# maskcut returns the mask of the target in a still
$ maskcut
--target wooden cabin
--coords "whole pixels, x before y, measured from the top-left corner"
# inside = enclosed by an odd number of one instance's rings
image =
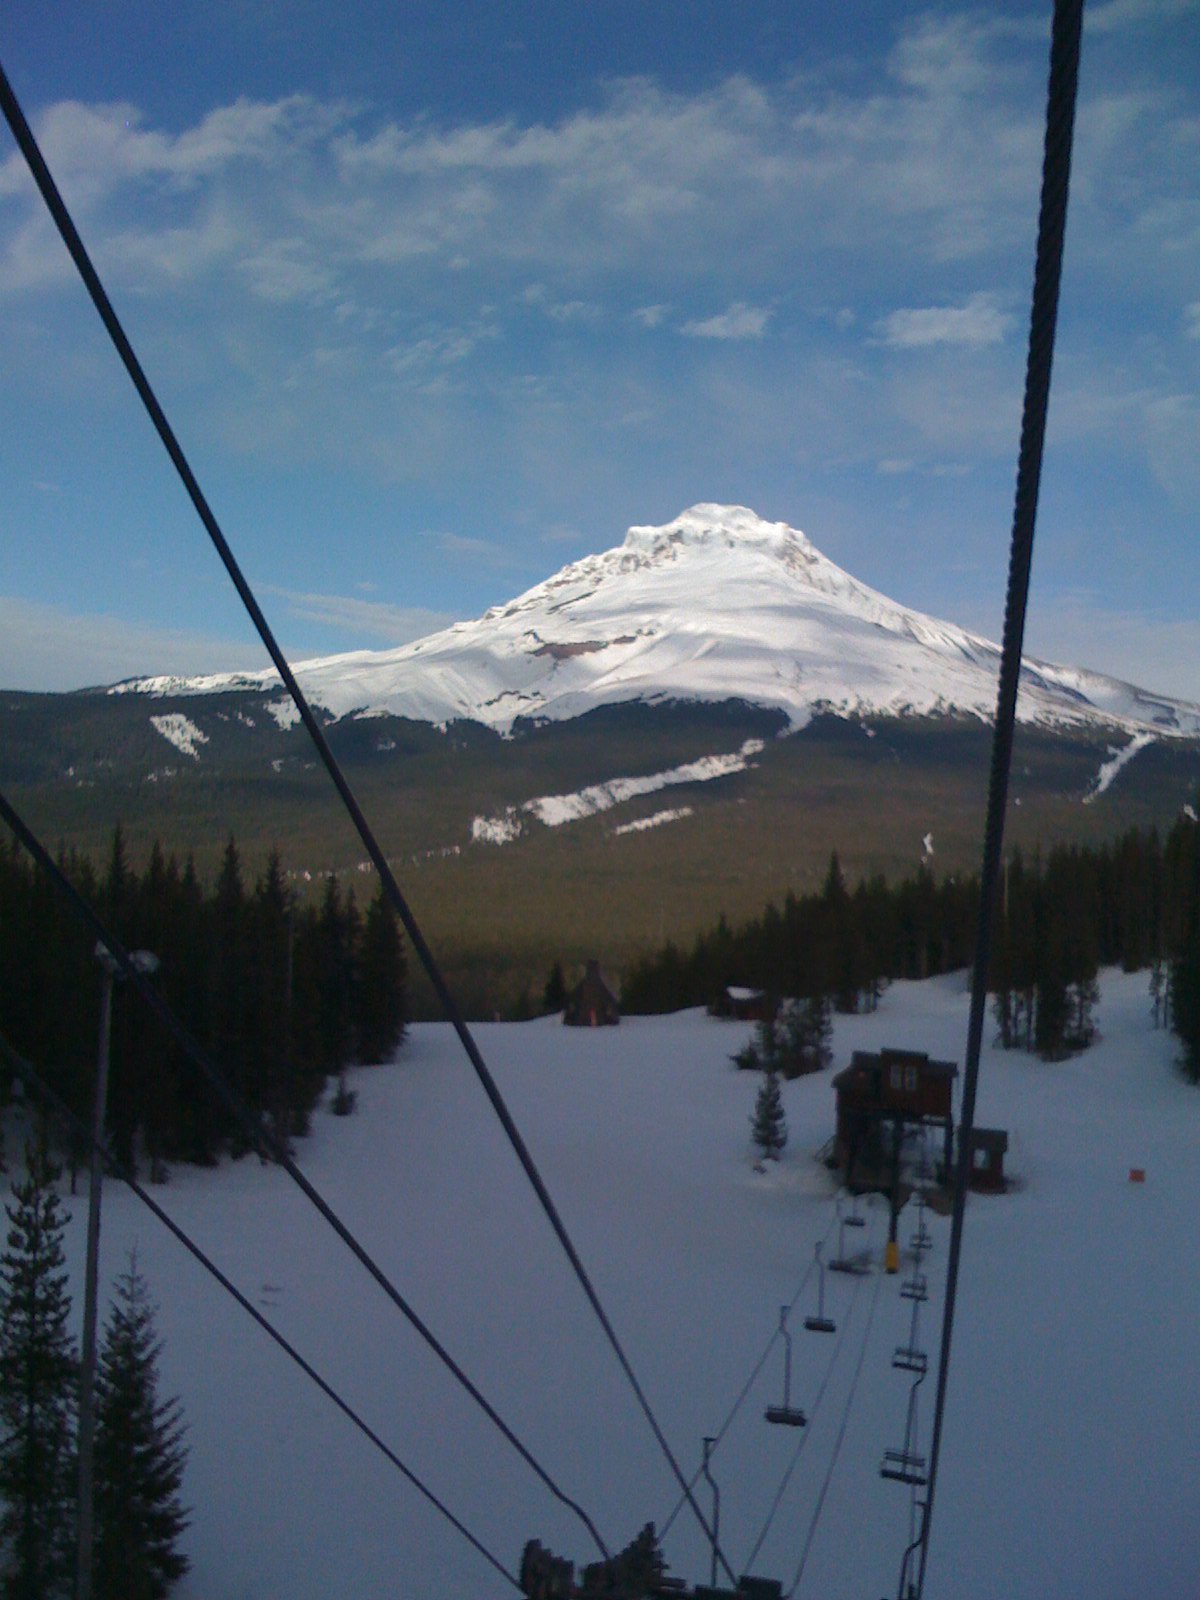
[[[708,1014],[722,1019],[755,1022],[774,1018],[778,1009],[778,1003],[762,989],[730,984],[724,986],[708,1007]]]
[[[587,961],[583,978],[569,994],[563,1012],[563,1023],[569,1026],[593,1027],[615,1025],[620,1021],[619,1007],[615,996],[601,974],[598,961],[592,959]]]
[[[968,1186],[973,1190],[986,1193],[1004,1192],[1007,1186],[1004,1170],[1004,1158],[1008,1145],[1007,1130],[975,1127],[971,1136],[971,1161]]]
[[[855,1051],[849,1065],[832,1079],[836,1097],[836,1129],[831,1164],[844,1169],[849,1183],[856,1167],[862,1172],[882,1170],[888,1162],[894,1142],[906,1126],[934,1126],[943,1134],[943,1174],[950,1170],[953,1127],[953,1089],[958,1070],[953,1062],[931,1060],[927,1053],[886,1047],[878,1053]],[[891,1137],[885,1144],[885,1130],[890,1125]]]

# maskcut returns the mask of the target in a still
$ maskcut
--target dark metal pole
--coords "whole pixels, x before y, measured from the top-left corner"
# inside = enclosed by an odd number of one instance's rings
[[[704,1437],[703,1442],[703,1474],[713,1492],[712,1547],[710,1578],[710,1587],[716,1588],[718,1571],[720,1497],[718,1487],[709,1470],[710,1452],[716,1441],[714,1437]]]

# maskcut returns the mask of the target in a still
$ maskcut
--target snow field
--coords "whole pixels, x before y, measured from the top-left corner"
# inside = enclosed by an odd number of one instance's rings
[[[1199,1096],[1173,1074],[1173,1040],[1150,1027],[1145,975],[1104,974],[1100,1043],[1083,1057],[1057,1065],[987,1050],[976,1120],[1009,1128],[1013,1193],[970,1200],[927,1596],[932,1600],[1026,1600],[1136,1594],[1171,1600],[1200,1592],[1192,1470],[1200,1411],[1195,1373],[1200,1291],[1192,1202],[1200,1187]],[[783,1086],[791,1141],[777,1170],[751,1171],[748,1121],[758,1080],[727,1062],[749,1030],[692,1012],[586,1033],[550,1021],[478,1027],[477,1035],[685,1471],[698,1467],[703,1434],[715,1434],[834,1219],[832,1184],[812,1155],[833,1130],[832,1076],[854,1048],[907,1045],[962,1062],[968,1003],[962,975],[889,989],[876,1015],[836,1019],[834,1069]],[[360,1108],[349,1120],[318,1114],[298,1161],[566,1492],[582,1501],[612,1547],[672,1511],[679,1494],[448,1026],[418,1025],[395,1066],[354,1073]],[[191,1429],[189,1574],[178,1600],[486,1599],[506,1586],[301,1376],[119,1184],[105,1190],[101,1280],[112,1282],[132,1241],[160,1308],[164,1383],[182,1396]],[[178,1168],[158,1198],[511,1570],[530,1536],[580,1561],[592,1558],[585,1532],[489,1427],[280,1172],[249,1158],[212,1172]],[[813,1413],[807,1431],[767,1427],[761,1411],[782,1396],[780,1345],[715,1455],[723,1545],[738,1572],[802,1436],[802,1454],[754,1570],[792,1582],[831,1459],[876,1292],[859,1382],[798,1595],[828,1600],[893,1593],[909,1522],[909,1491],[877,1477],[883,1449],[901,1445],[909,1380],[889,1364],[910,1323],[897,1278],[826,1278],[827,1307],[845,1333],[805,1334],[815,1282],[796,1305],[793,1400]],[[921,1342],[936,1352],[949,1221],[933,1215]],[[706,1583],[709,1554],[685,1509],[665,1543],[673,1572]],[[79,1309],[85,1217],[83,1194],[74,1203],[68,1245]],[[922,1389],[920,1449],[927,1452],[933,1376]],[[878,1257],[885,1212],[878,1204],[866,1231]],[[1146,1167],[1146,1185],[1129,1184],[1130,1166]]]

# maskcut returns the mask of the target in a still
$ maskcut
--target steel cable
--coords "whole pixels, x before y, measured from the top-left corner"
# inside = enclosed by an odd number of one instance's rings
[[[1084,0],[1054,0],[1040,210],[1002,648],[982,867],[978,929],[974,962],[943,1322],[939,1356],[928,1485],[920,1539],[917,1598],[923,1594],[942,1437],[986,999],[992,928],[997,902],[1022,650],[1054,348],[1068,200]]]
[[[785,1595],[785,1600],[793,1600],[803,1576],[847,1430],[849,1418],[863,1367],[884,1274],[877,1274],[870,1307],[857,1362],[852,1378],[828,1466],[810,1523],[799,1563],[791,1584]]]
[[[102,1157],[107,1170],[125,1184],[205,1270],[348,1419],[491,1566],[515,1588],[521,1590],[518,1581],[425,1484],[253,1304],[243,1294],[180,1225],[173,1220],[135,1178],[132,1172],[112,1154],[104,1140],[95,1140],[90,1129],[51,1088],[31,1064],[0,1033],[0,1053],[9,1068],[52,1110],[56,1117]]]
[[[124,331],[46,163],[5,72],[0,65],[0,101],[11,130],[94,305],[210,539],[285,686],[363,844],[444,1010],[460,1041],[619,1364],[660,1449],[706,1537],[712,1542],[713,1532],[698,1505],[532,1157],[460,1011],[373,832],[230,547]],[[732,1582],[734,1575],[720,1550],[717,1556]]]
[[[714,1454],[747,1398],[780,1336],[780,1331],[777,1325],[716,1434],[712,1438],[710,1457]],[[815,1259],[810,1261],[788,1306],[789,1314],[801,1298],[816,1267]],[[686,1502],[682,1495],[662,1525],[659,1538],[665,1537]],[[704,1471],[701,1464],[692,1476],[689,1486],[694,1489]],[[836,1223],[836,1217],[829,1225],[822,1240],[822,1249],[827,1244]]]
[[[283,1169],[437,1357],[555,1498],[579,1518],[606,1559],[609,1553],[587,1512],[561,1489],[432,1332],[351,1231],[295,1163],[283,1141],[241,1100],[212,1060],[175,1015],[162,996],[70,880],[1,792],[0,815],[96,938],[107,948],[118,968],[166,1028],[236,1120],[254,1147]]]
[[[818,1413],[832,1377],[833,1371],[848,1337],[863,1279],[859,1275],[855,1280],[850,1300],[835,1342],[834,1348],[815,1399],[807,1414],[809,1420],[783,1474],[775,1496],[760,1532],[743,1565],[743,1571],[749,1573],[770,1531],[787,1489],[811,1436],[812,1424]]]

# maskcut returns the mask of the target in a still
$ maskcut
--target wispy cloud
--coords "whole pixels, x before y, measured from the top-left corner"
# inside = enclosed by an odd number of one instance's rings
[[[429,611],[420,606],[393,606],[382,600],[363,600],[354,595],[300,593],[295,590],[266,585],[264,591],[286,601],[289,615],[302,622],[318,622],[324,627],[339,628],[393,645],[406,644],[447,627],[460,619],[442,611]]]
[[[991,294],[977,293],[959,305],[897,309],[875,325],[875,334],[889,347],[897,349],[916,349],[939,345],[946,345],[977,349],[1001,343],[1014,322],[1012,317],[1002,312]]]
[[[1184,313],[1184,335],[1190,339],[1200,339],[1200,301],[1194,301],[1186,307]]]
[[[737,300],[724,312],[706,319],[691,321],[684,324],[681,331],[688,336],[710,339],[727,340],[761,339],[771,313],[769,309],[755,307]]]
[[[1088,31],[1095,33],[1111,32],[1157,21],[1176,21],[1200,9],[1200,0],[1106,0],[1108,2],[1088,8],[1086,24]]]
[[[267,665],[261,647],[255,642],[240,641],[192,631],[142,625],[114,615],[83,613],[18,597],[0,596],[0,686],[11,689],[64,690],[113,683],[129,677],[162,673],[202,673]]]
[[[509,566],[513,564],[512,555],[504,546],[493,540],[475,536],[462,535],[451,532],[439,532],[434,536],[440,550],[445,554],[455,557],[463,557],[495,567]]]

